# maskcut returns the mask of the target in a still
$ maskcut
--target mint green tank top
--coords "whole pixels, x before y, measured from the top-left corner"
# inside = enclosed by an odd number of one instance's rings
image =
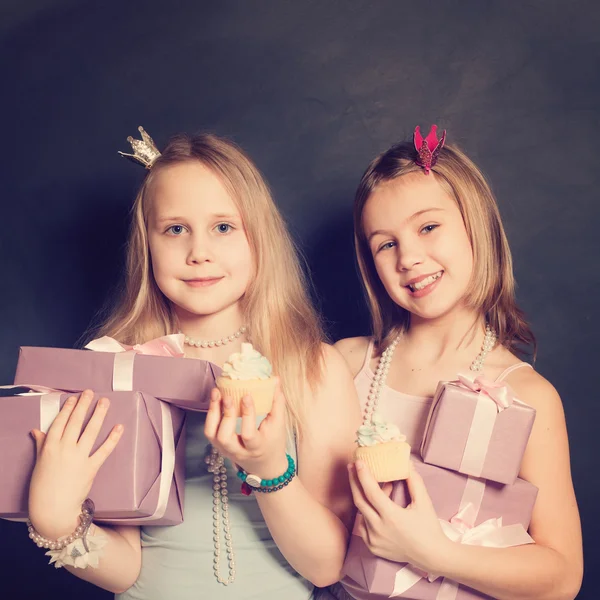
[[[313,586],[294,571],[278,549],[266,525],[254,496],[245,496],[240,493],[240,481],[236,476],[236,469],[227,460],[230,522],[236,568],[236,580],[228,586],[218,583],[213,572],[213,475],[208,472],[205,458],[209,444],[204,435],[205,413],[187,412],[186,477],[183,524],[170,527],[145,527],[141,528],[142,566],[138,580],[129,590],[116,596],[116,600],[219,600],[223,599],[306,600],[311,597]],[[228,572],[224,545],[222,541],[221,577],[227,578]],[[288,452],[295,454],[295,449],[289,448]]]

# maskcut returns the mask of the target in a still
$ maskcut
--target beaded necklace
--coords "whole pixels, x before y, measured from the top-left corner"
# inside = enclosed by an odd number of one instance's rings
[[[400,339],[399,334],[381,355],[374,376],[367,399],[363,421],[363,425],[371,425],[373,414],[376,410],[382,390],[385,385],[385,383],[395,349]],[[470,371],[479,372],[483,367],[484,361],[488,354],[495,346],[497,339],[497,335],[488,324],[486,324],[485,335],[481,350],[470,366]]]

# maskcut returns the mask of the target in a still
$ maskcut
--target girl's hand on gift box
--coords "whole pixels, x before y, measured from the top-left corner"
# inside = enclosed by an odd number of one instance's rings
[[[362,537],[370,551],[375,555],[396,562],[407,562],[429,573],[434,573],[443,556],[451,550],[452,543],[443,532],[423,480],[411,463],[409,477],[407,483],[412,503],[405,508],[398,505],[389,498],[393,485],[386,484],[381,488],[365,464],[358,460],[354,465],[349,465],[350,484],[355,505],[364,518],[357,522],[355,533]]]
[[[205,435],[212,445],[224,456],[248,472],[255,474],[264,479],[280,476],[288,467],[286,451],[285,399],[278,383],[271,411],[264,419],[257,429],[254,404],[250,396],[245,396],[241,403],[241,434],[236,434],[237,414],[231,398],[223,397],[218,389],[212,389],[211,400],[205,423]]]
[[[36,464],[32,475],[29,494],[29,517],[35,529],[43,536],[53,540],[72,533],[77,526],[82,504],[88,496],[97,472],[121,439],[124,426],[116,425],[102,445],[90,456],[108,410],[109,402],[108,398],[100,398],[88,423],[83,430],[83,424],[94,395],[92,391],[86,389],[78,400],[75,396],[68,398],[46,434],[38,430],[31,431],[36,443]]]

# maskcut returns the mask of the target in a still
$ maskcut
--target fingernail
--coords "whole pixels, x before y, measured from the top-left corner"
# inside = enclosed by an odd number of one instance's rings
[[[244,406],[249,407],[251,404],[251,400],[249,396],[244,396],[242,400],[242,402]]]
[[[99,405],[103,408],[107,408],[110,404],[110,402],[108,398],[101,398],[99,401]]]
[[[357,470],[362,470],[364,466],[364,465],[363,461],[359,460],[358,459],[355,463],[355,466]]]
[[[232,401],[230,397],[225,397],[223,400],[223,406],[226,408],[230,408],[232,405]]]
[[[85,397],[85,399],[91,399],[89,398],[93,397],[93,391],[91,390],[84,390],[83,394],[82,392],[82,397]]]
[[[119,424],[114,428],[115,433],[119,434],[123,432],[124,428],[125,427],[121,424]]]
[[[73,397],[69,397],[65,402],[66,407],[67,406],[71,406],[75,404],[76,400],[77,399]]]

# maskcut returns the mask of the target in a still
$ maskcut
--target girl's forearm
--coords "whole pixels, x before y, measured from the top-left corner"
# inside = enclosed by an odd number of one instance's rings
[[[141,553],[139,533],[139,528],[135,527],[123,528],[100,527],[94,524],[89,531],[93,535],[101,535],[107,538],[107,543],[101,551],[102,553],[97,568],[88,567],[84,569],[67,566],[65,568],[71,573],[79,578],[113,593],[120,593],[126,590],[134,584],[139,574],[141,566]]]
[[[320,588],[339,581],[347,548],[348,538],[348,531],[343,523],[335,514],[312,497],[299,479],[295,478],[289,485],[275,493],[255,493],[264,518],[276,544],[291,566],[304,577]]]
[[[563,556],[553,549],[544,546],[533,544],[508,548],[489,548],[454,543],[442,559],[439,568],[435,572],[500,600],[574,600],[579,590],[582,575],[577,568],[571,567]]]

